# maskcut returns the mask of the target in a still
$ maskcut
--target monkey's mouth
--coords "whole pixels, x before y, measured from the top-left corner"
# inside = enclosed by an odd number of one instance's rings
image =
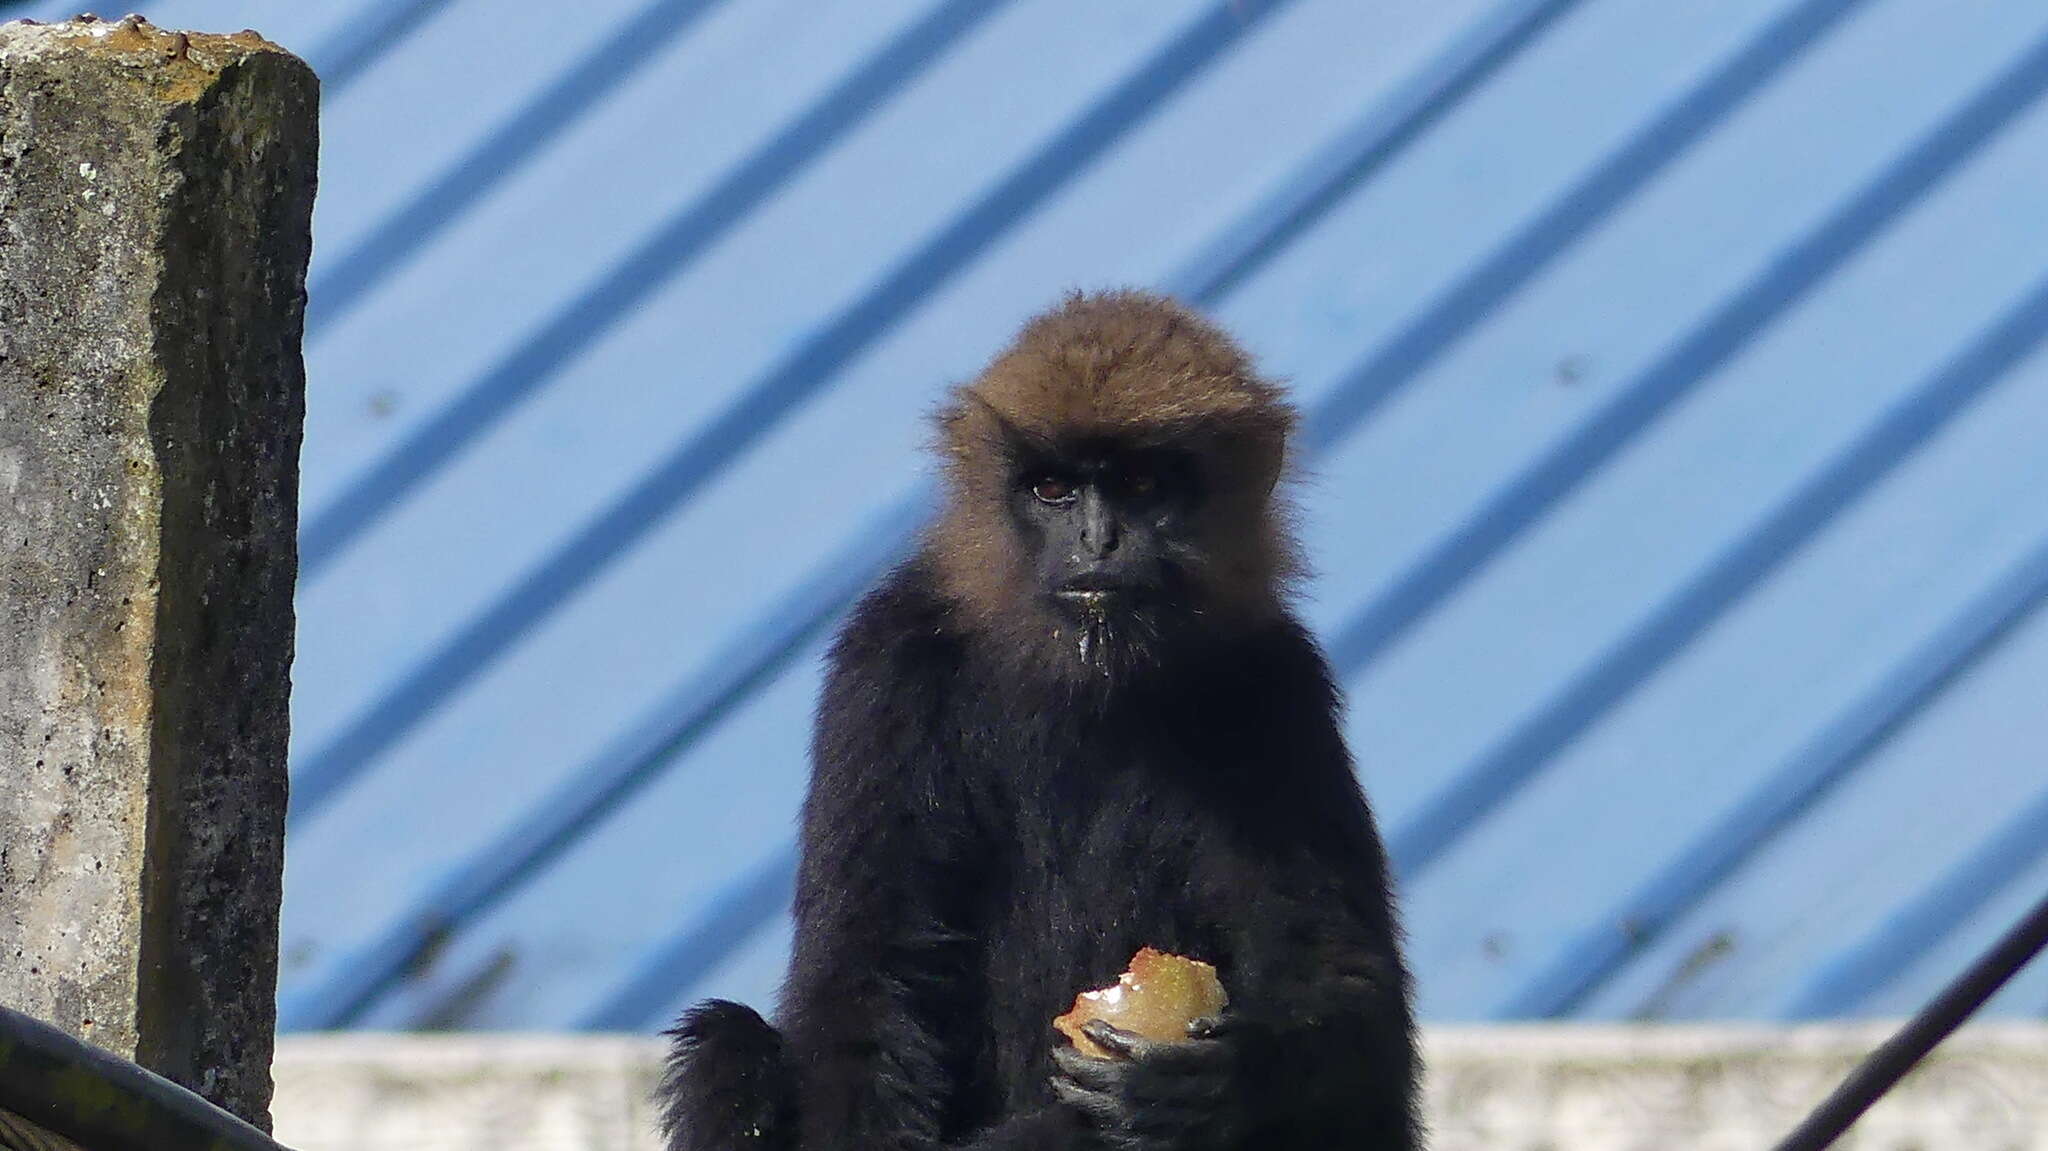
[[[1098,615],[1107,611],[1135,606],[1144,596],[1145,589],[1136,583],[1099,574],[1087,574],[1071,579],[1051,593],[1056,601],[1091,615]]]
[[[1169,607],[1173,600],[1174,585],[1170,572],[1095,569],[1077,573],[1055,586],[1048,598],[1068,613],[1084,621],[1106,621],[1114,618],[1148,614]]]
[[[1063,588],[1054,592],[1054,598],[1063,603],[1091,611],[1103,611],[1120,601],[1126,595],[1121,589],[1107,588]]]
[[[1048,597],[1061,618],[1052,633],[1078,657],[1078,665],[1108,676],[1150,665],[1171,628],[1172,601],[1162,586],[1122,573],[1091,572],[1078,575],[1052,589]]]

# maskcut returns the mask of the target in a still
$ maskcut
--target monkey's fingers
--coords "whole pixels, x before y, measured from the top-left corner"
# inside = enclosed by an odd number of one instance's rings
[[[1055,1095],[1060,1101],[1080,1112],[1098,1126],[1114,1126],[1120,1123],[1124,1113],[1124,1107],[1116,1098],[1107,1093],[1090,1090],[1062,1077],[1053,1077],[1050,1082]]]
[[[1120,1058],[1105,1058],[1088,1056],[1070,1047],[1054,1050],[1053,1056],[1061,1074],[1066,1080],[1092,1091],[1120,1094],[1129,1066],[1128,1061]]]
[[[1096,1019],[1083,1024],[1082,1031],[1087,1037],[1117,1058],[1128,1059],[1142,1059],[1157,1051],[1163,1044],[1118,1027],[1104,1020]]]

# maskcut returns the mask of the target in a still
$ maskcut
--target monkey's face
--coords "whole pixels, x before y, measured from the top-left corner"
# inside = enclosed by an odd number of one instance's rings
[[[989,642],[987,652],[1009,673],[1095,687],[1136,682],[1204,666],[1197,649],[1219,649],[1281,616],[1294,565],[1282,481],[1293,412],[1278,389],[1257,377],[1246,357],[1223,333],[1173,301],[1143,293],[1077,294],[1033,322],[973,380],[956,387],[938,414],[938,443],[950,491],[921,553],[963,632]]]
[[[1197,615],[1195,567],[1200,562],[1196,528],[1203,497],[1196,459],[1185,451],[1101,441],[1029,454],[1017,459],[1009,505],[1038,600],[1057,637],[1066,641],[1081,664],[1106,672],[1149,658]]]

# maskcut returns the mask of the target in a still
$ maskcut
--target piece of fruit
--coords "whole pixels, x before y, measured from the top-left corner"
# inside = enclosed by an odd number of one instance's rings
[[[1227,996],[1211,964],[1145,947],[1138,952],[1116,984],[1077,995],[1071,1009],[1052,1022],[1083,1054],[1106,1059],[1112,1054],[1088,1038],[1081,1029],[1090,1020],[1101,1019],[1121,1029],[1155,1041],[1186,1041],[1188,1025],[1195,1020],[1217,1015],[1227,1003]]]

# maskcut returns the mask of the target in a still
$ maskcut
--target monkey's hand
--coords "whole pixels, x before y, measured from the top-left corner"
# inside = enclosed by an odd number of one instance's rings
[[[1216,1020],[1199,1020],[1189,1025],[1190,1040],[1177,1042],[1151,1041],[1098,1019],[1082,1027],[1088,1038],[1112,1053],[1110,1058],[1092,1058],[1069,1046],[1053,1051],[1060,1073],[1051,1080],[1056,1096],[1085,1117],[1102,1141],[1117,1151],[1215,1151],[1236,1147],[1247,1125],[1239,1077],[1239,1049],[1228,1026]]]

